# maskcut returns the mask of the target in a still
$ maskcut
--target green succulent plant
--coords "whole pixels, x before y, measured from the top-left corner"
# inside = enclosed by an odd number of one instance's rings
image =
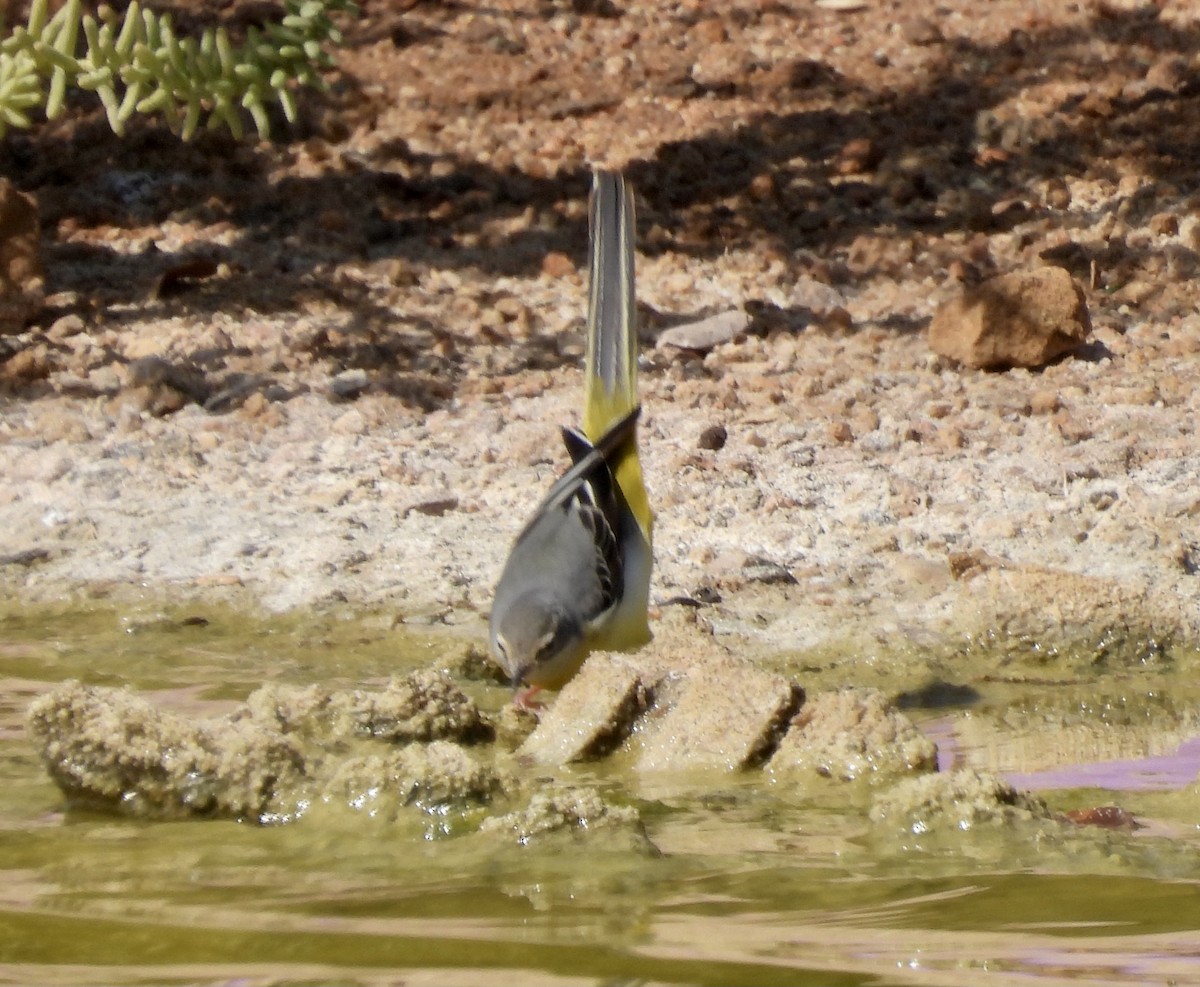
[[[323,85],[319,71],[333,62],[323,45],[339,43],[342,37],[329,16],[336,11],[356,12],[353,0],[285,0],[282,20],[247,30],[244,42],[236,47],[223,27],[207,28],[199,38],[176,36],[169,14],[157,14],[133,0],[122,15],[103,4],[94,15],[83,10],[81,0],[69,0],[52,15],[48,0],[33,0],[27,24],[6,32],[0,17],[0,138],[12,127],[24,128],[32,125],[31,112],[41,108],[49,120],[62,113],[68,86],[95,92],[105,108],[109,124],[120,135],[131,115],[161,113],[185,141],[204,123],[209,129],[224,125],[239,139],[244,133],[243,110],[248,113],[260,137],[269,137],[268,102],[277,101],[289,122],[295,120],[295,87]]]

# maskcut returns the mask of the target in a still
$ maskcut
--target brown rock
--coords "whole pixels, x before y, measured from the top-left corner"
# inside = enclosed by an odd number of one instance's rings
[[[800,711],[770,762],[771,772],[790,771],[814,772],[824,777],[845,781],[874,776],[889,776],[935,771],[937,766],[937,748],[905,715],[893,709],[883,693],[870,689],[849,689],[815,696]]]
[[[713,425],[703,430],[698,440],[699,449],[714,451],[723,448],[727,440],[727,431],[723,425]]]
[[[27,383],[48,378],[52,370],[45,346],[34,346],[19,351],[0,366],[0,376],[12,382]]]
[[[985,827],[1012,827],[1051,818],[1051,813],[1043,800],[1029,793],[1018,792],[1007,782],[986,772],[960,770],[952,772],[934,773],[903,779],[893,787],[877,795],[869,812],[870,819],[877,824],[893,827],[908,838],[914,833],[928,834],[939,831],[960,834],[965,831]]]
[[[691,69],[691,79],[703,89],[718,91],[735,89],[745,84],[749,76],[753,62],[749,53],[737,45],[729,43],[707,45],[698,52],[698,56]]]
[[[995,278],[938,307],[930,326],[929,345],[937,353],[974,368],[1039,367],[1080,345],[1090,334],[1090,322],[1083,292],[1063,268],[1047,267],[1036,271],[1018,272]]]
[[[859,137],[851,140],[842,147],[834,163],[835,170],[838,174],[851,175],[874,171],[883,157],[882,148],[866,137]]]
[[[640,770],[667,771],[695,768],[737,769],[758,764],[771,755],[804,699],[803,689],[784,677],[759,670],[748,664],[730,660],[690,669],[687,675],[665,679],[656,690],[655,705],[636,737],[641,750],[636,765]]]
[[[0,179],[0,335],[22,332],[27,321],[42,305],[44,280],[40,254],[38,215],[35,197],[19,192],[7,179]]]
[[[1100,92],[1092,91],[1084,96],[1077,108],[1078,112],[1085,116],[1107,119],[1114,115],[1115,109],[1112,99]]]
[[[948,554],[947,560],[951,574],[956,579],[963,579],[996,568],[1006,568],[1004,561],[979,550],[955,552]]]
[[[590,655],[580,670],[562,691],[555,702],[543,715],[537,727],[520,748],[520,753],[539,764],[559,764],[600,757],[622,743],[628,736],[634,721],[646,708],[657,679],[626,657],[605,653]]]
[[[174,364],[161,357],[147,357],[132,360],[128,365],[126,373],[126,386],[131,388],[165,384],[177,389],[198,402],[202,402],[207,397],[208,391],[202,374],[194,368],[185,364]]]
[[[462,747],[446,741],[435,741],[426,745],[413,745],[378,753],[361,754],[336,762],[322,780],[320,802],[325,805],[338,803],[380,819],[395,820],[408,806],[426,811],[443,812],[486,804],[498,793],[512,784],[511,780],[487,765],[477,761]]]
[[[1168,212],[1162,212],[1155,215],[1150,219],[1149,227],[1152,232],[1159,235],[1176,235],[1179,231],[1179,223],[1177,217]]]
[[[1094,431],[1088,422],[1070,413],[1069,409],[1063,409],[1051,415],[1051,420],[1064,440],[1070,444],[1074,444],[1092,439]]]
[[[1193,73],[1186,59],[1176,56],[1164,56],[1157,59],[1147,71],[1145,78],[1146,87],[1148,92],[1160,91],[1170,93],[1178,92],[1192,81]]]
[[[457,687],[446,672],[420,671],[401,678],[393,678],[383,690],[371,692],[358,690],[350,693],[349,703],[357,730],[363,735],[396,743],[448,739],[470,743],[493,738],[493,728],[472,700]]]
[[[64,442],[72,444],[84,442],[90,439],[91,435],[85,423],[75,416],[58,409],[39,416],[38,421],[40,438],[49,443]],[[65,475],[68,469],[62,469],[61,475]]]
[[[190,402],[204,404],[211,392],[203,373],[190,365],[172,363],[161,357],[149,356],[132,360],[126,368],[124,389],[135,398],[141,408],[156,417],[164,417],[177,411]]]
[[[178,296],[199,283],[214,276],[219,272],[220,266],[214,259],[206,257],[190,257],[169,267],[159,276],[150,292],[150,298],[155,300]]]
[[[905,24],[902,30],[903,37],[911,44],[919,46],[928,46],[937,44],[943,41],[944,37],[938,25],[933,21],[924,17],[917,17]]]
[[[844,421],[835,421],[829,425],[829,432],[830,438],[839,443],[844,443],[852,441],[854,437],[853,432],[849,424]]]
[[[851,331],[854,327],[853,318],[845,308],[835,307],[819,318],[819,324],[828,330],[844,333]]]
[[[530,798],[527,805],[515,811],[485,818],[480,825],[480,833],[501,837],[523,846],[563,833],[573,840],[584,830],[589,834],[589,847],[601,831],[606,833],[607,846],[651,856],[660,856],[659,852],[647,836],[636,809],[630,806],[609,804],[591,786],[549,785],[543,787]]]
[[[435,517],[443,517],[447,512],[458,509],[459,503],[459,498],[454,496],[433,498],[417,502],[411,505],[402,512],[402,516],[406,517],[413,512]]]
[[[700,320],[671,327],[663,331],[658,337],[657,346],[659,350],[672,349],[706,353],[718,345],[735,339],[746,330],[749,324],[749,317],[742,309],[732,309]]]
[[[1058,393],[1052,390],[1043,389],[1033,392],[1030,396],[1030,413],[1037,415],[1051,414],[1059,410],[1062,406]]]
[[[294,782],[304,774],[304,760],[297,742],[275,724],[227,719],[194,723],[175,713],[159,709],[127,690],[88,686],[69,680],[36,700],[28,709],[28,729],[52,779],[73,803],[145,818],[181,818],[193,816],[264,820],[280,785]]]
[[[795,682],[732,659],[700,660],[693,655],[666,660],[652,656],[598,653],[589,657],[578,674],[567,684],[517,753],[538,764],[553,765],[602,757],[619,748],[629,751],[638,770],[735,769],[762,763],[773,752],[803,701],[803,691]]]
[[[692,34],[697,41],[706,45],[720,44],[728,40],[728,31],[722,18],[712,17],[700,21],[692,28]]]
[[[575,273],[575,264],[564,254],[552,251],[546,254],[542,262],[542,272],[551,278],[563,278]]]
[[[77,335],[85,331],[86,325],[81,317],[77,314],[71,313],[56,319],[47,330],[46,335],[48,339],[59,342]]]
[[[778,190],[774,176],[768,173],[764,173],[755,176],[751,181],[749,187],[749,192],[752,198],[757,201],[769,200],[777,194]]]
[[[1064,210],[1070,207],[1072,197],[1070,188],[1063,179],[1055,177],[1047,181],[1043,195],[1045,203],[1051,209]]]
[[[876,411],[869,407],[861,406],[855,409],[851,419],[851,426],[861,434],[872,432],[879,428],[881,423],[880,417]]]
[[[842,293],[825,282],[807,275],[800,275],[790,291],[789,302],[793,307],[806,308],[817,315],[826,315],[838,310],[843,310],[847,300]]]
[[[833,81],[836,77],[832,71],[820,61],[802,58],[788,58],[773,65],[759,76],[760,89],[766,93],[776,93],[811,89],[821,84]]]

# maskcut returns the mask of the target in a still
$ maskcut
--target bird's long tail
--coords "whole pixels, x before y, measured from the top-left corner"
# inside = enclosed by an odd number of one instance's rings
[[[633,190],[620,173],[597,171],[594,175],[590,206],[591,244],[583,432],[593,442],[598,442],[608,429],[638,406],[636,302],[634,260],[635,226]],[[651,540],[652,516],[637,453],[636,441],[630,441],[627,450],[616,458],[614,476],[643,534],[648,550]]]

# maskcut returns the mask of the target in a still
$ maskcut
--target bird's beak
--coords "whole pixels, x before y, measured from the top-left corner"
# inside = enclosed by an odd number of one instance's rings
[[[527,675],[532,666],[532,663],[520,665],[514,672],[511,677],[511,684],[514,691],[518,691],[524,686]]]

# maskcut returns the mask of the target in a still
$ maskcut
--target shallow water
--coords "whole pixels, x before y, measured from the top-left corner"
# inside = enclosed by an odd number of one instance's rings
[[[1048,800],[1056,810],[1118,801],[1138,814],[1144,828],[1129,833],[1061,826],[1062,834],[967,834],[960,840],[925,841],[875,833],[866,819],[869,791],[829,784],[800,792],[758,775],[642,779],[633,789],[601,768],[569,771],[638,804],[658,857],[609,840],[567,837],[519,847],[472,835],[441,839],[427,817],[402,825],[350,814],[267,828],[215,821],[150,823],[66,810],[24,734],[23,712],[31,696],[66,678],[133,686],[165,705],[195,715],[222,712],[266,680],[361,685],[432,661],[446,643],[403,636],[381,622],[304,619],[256,621],[210,609],[171,614],[62,610],[0,619],[0,984],[454,984],[717,984],[1200,983],[1200,848],[1193,797],[1153,793],[1190,782],[1186,759],[1195,748],[1195,696],[1161,677],[1150,699],[1129,700],[1126,686],[1106,680],[1075,682],[1089,698],[1127,696],[1104,712],[1080,710],[1077,694],[1006,686],[933,711],[912,710],[958,762],[1037,777],[1077,760],[1075,772],[1049,776]],[[1078,730],[1049,713],[1075,708]]]

